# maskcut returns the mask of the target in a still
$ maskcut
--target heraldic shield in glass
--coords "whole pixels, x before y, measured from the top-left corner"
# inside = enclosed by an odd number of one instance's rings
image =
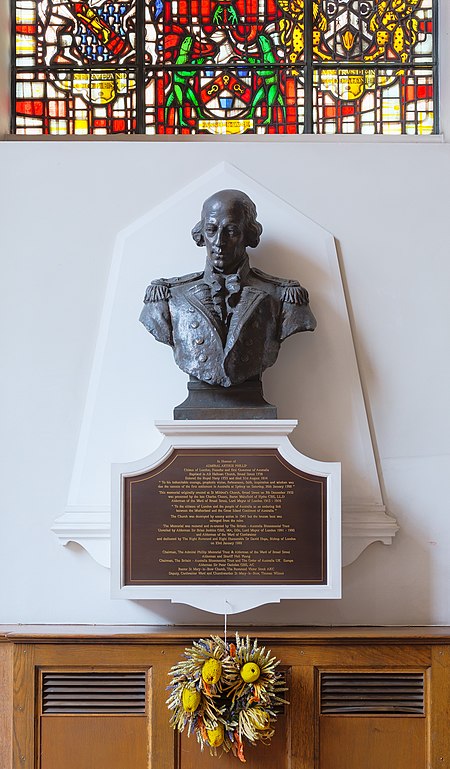
[[[435,39],[437,0],[234,0],[15,0],[13,127],[13,132],[25,134],[245,134],[427,134],[437,132],[436,106],[437,58]]]

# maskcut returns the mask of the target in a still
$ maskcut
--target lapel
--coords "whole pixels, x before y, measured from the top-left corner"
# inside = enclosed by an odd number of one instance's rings
[[[233,313],[228,333],[224,354],[228,354],[239,338],[245,325],[261,303],[269,294],[252,286],[244,286],[240,299]]]
[[[189,304],[197,309],[204,317],[213,328],[219,338],[222,347],[226,338],[226,329],[216,313],[209,305],[210,299],[210,290],[207,283],[197,283],[185,293],[185,297]]]

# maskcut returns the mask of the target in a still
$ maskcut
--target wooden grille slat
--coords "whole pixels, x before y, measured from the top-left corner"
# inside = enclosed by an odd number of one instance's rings
[[[372,681],[376,682],[385,681],[390,681],[392,685],[396,685],[396,683],[404,683],[422,680],[422,675],[411,674],[411,676],[393,674],[389,675],[382,673],[378,674],[368,673],[367,676],[359,674],[350,673],[345,675],[339,674],[325,674],[331,681],[338,681],[340,680],[347,681],[350,675],[353,681],[362,681],[366,684]],[[391,676],[395,676],[395,681],[392,681]]]
[[[106,683],[114,684],[115,679],[111,679],[111,676],[99,675],[94,673],[91,675],[83,675],[75,674],[69,678],[74,682],[85,682],[91,685],[97,685],[95,683],[103,680]],[[46,675],[45,682],[49,684],[55,683],[56,684],[67,681],[69,674],[63,675]],[[142,681],[142,674],[132,676],[119,673],[121,681]]]
[[[75,687],[60,686],[62,687],[53,686],[46,689],[46,693],[51,694],[55,692],[64,693],[87,693],[92,692],[109,694],[116,693],[133,693],[137,691],[144,691],[145,687],[138,686],[136,687],[119,687],[115,686],[107,687],[103,685],[99,687],[73,686]]]
[[[320,681],[321,687],[321,714],[351,713],[416,714],[424,714],[424,673],[360,673],[340,673],[322,672]]]
[[[44,696],[43,699],[44,704],[51,704],[73,702],[103,702],[111,704],[112,699],[115,703],[120,702],[129,702],[130,704],[136,702],[135,696],[115,694],[112,696],[108,696],[104,694],[92,694],[88,697],[81,694],[61,696],[57,691],[53,696]]]
[[[146,687],[146,672],[112,672],[85,671],[81,672],[43,673],[42,710],[44,714],[57,713],[145,713]]]

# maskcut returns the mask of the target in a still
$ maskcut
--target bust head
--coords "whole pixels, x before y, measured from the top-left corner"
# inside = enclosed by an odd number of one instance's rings
[[[198,246],[206,246],[208,260],[217,272],[228,273],[236,271],[246,256],[246,247],[257,247],[263,227],[256,219],[256,207],[252,200],[244,193],[238,190],[222,190],[209,197],[203,204],[201,220],[192,230],[192,236]]]

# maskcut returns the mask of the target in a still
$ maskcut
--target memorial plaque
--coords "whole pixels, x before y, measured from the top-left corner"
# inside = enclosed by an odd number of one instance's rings
[[[327,477],[306,473],[289,463],[276,449],[270,448],[175,448],[164,462],[145,472],[125,477],[123,484],[124,585],[325,585],[327,581]]]

